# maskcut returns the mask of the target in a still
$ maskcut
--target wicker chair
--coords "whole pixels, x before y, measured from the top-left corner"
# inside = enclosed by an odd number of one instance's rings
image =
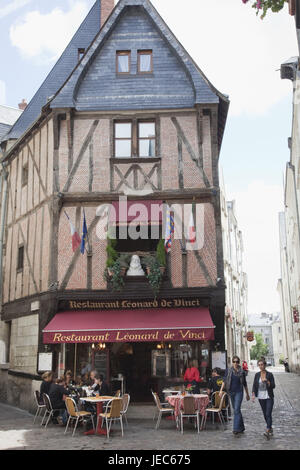
[[[196,418],[197,428],[198,433],[200,432],[199,425],[199,412],[195,407],[195,400],[193,396],[184,396],[181,401],[183,408],[179,413],[180,425],[181,429],[181,433],[183,433],[183,418]]]
[[[122,399],[123,403],[123,407],[121,411],[121,415],[125,418],[126,424],[128,425],[127,417],[127,413],[130,401],[130,395],[127,393],[123,395]]]
[[[100,417],[104,420],[105,420],[107,433],[107,437],[109,440],[109,436],[112,422],[116,421],[120,421],[122,436],[124,435],[123,431],[123,427],[122,414],[121,412],[123,407],[123,400],[120,398],[114,398],[108,402],[106,406],[106,410],[104,413],[100,413],[97,418],[97,422],[96,429],[98,429],[99,416]]]
[[[201,428],[202,431],[205,427],[208,413],[212,413],[213,421],[212,421],[214,424],[214,415],[217,414],[224,430],[225,428],[225,421],[223,415],[223,410],[229,407],[227,406],[229,405],[225,405],[225,400],[228,394],[224,392],[220,398],[219,392],[214,392],[212,396],[212,403],[214,403],[214,406],[210,408],[206,408],[205,413],[206,414],[202,417]]]
[[[92,420],[93,428],[95,431],[94,422],[94,421],[92,413],[87,411],[78,411],[75,401],[70,397],[66,397],[65,401],[68,414],[69,415],[66,427],[64,434],[66,434],[70,422],[76,420],[72,436],[73,437],[74,435],[79,421],[84,421],[85,418],[89,418]]]
[[[163,404],[161,404],[160,400],[157,393],[152,391],[152,394],[156,405],[158,410],[158,417],[157,422],[155,428],[158,429],[160,424],[161,420],[163,414],[169,414],[174,415],[174,409],[170,407],[166,407],[164,408]]]

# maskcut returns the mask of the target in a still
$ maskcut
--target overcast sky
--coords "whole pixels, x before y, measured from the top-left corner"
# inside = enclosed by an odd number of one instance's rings
[[[298,54],[294,21],[286,9],[278,14],[269,14],[263,21],[257,17],[250,4],[244,5],[241,0],[153,0],[152,2],[174,33],[212,83],[222,92],[230,96],[231,104],[220,160],[224,172],[227,199],[235,199],[239,224],[243,234],[245,249],[245,269],[249,278],[249,313],[279,311],[279,298],[276,290],[277,280],[280,276],[278,232],[278,212],[283,209],[283,173],[289,157],[287,138],[291,135],[292,86],[290,81],[280,79],[280,65],[287,59]],[[0,0],[0,50],[2,58],[0,72],[0,103],[15,107],[23,98],[30,99],[48,73],[93,4],[95,0]]]

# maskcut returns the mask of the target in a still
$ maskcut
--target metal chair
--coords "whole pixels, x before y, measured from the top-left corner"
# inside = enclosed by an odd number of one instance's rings
[[[127,392],[126,394],[124,394],[122,398],[123,406],[122,410],[121,411],[122,416],[124,417],[127,425],[128,425],[127,417],[127,413],[130,401],[130,396]]]
[[[107,433],[107,437],[109,440],[109,436],[111,427],[113,421],[120,421],[122,436],[122,438],[124,434],[123,431],[123,427],[122,414],[121,412],[123,404],[123,400],[120,398],[114,398],[108,402],[106,406],[106,410],[104,413],[100,413],[97,417],[97,422],[96,429],[98,429],[99,416],[100,417],[104,420],[105,420]],[[108,412],[108,410],[110,406],[110,410]]]
[[[197,428],[198,433],[200,432],[199,425],[199,411],[196,409],[195,404],[195,400],[193,396],[184,396],[181,401],[183,408],[179,413],[180,421],[181,432],[183,435],[183,418],[196,418]]]
[[[69,416],[64,434],[67,432],[70,421],[75,420],[75,424],[72,436],[73,437],[75,433],[78,423],[81,419],[82,422],[85,418],[91,418],[93,426],[94,431],[95,430],[94,423],[94,421],[92,413],[87,411],[78,411],[75,400],[67,396],[65,401],[67,410]]]
[[[49,422],[51,417],[54,417],[54,412],[58,411],[59,413],[60,409],[53,409],[50,398],[49,397],[47,394],[42,394],[42,397],[46,407],[45,412],[43,419],[41,423],[41,427],[44,423],[44,419],[45,419],[47,414],[48,414],[48,418],[45,425],[45,427],[46,429]]]
[[[46,406],[43,401],[39,391],[35,390],[37,391],[34,391],[34,396],[37,407],[36,413],[35,414],[33,423],[35,423],[36,419],[40,414],[42,410],[45,410]]]
[[[205,414],[202,418],[201,425],[201,429],[202,431],[205,427],[208,413],[212,413],[212,418],[213,416],[212,422],[214,425],[214,415],[217,414],[224,430],[225,428],[225,421],[223,415],[223,410],[227,408],[228,410],[228,406],[227,404],[224,408],[225,400],[225,399],[228,395],[224,392],[220,398],[220,396],[218,391],[213,393],[212,398],[212,403],[214,403],[214,406],[210,408],[206,408],[205,413]]]
[[[156,405],[158,410],[158,417],[155,429],[158,429],[160,424],[162,415],[167,413],[173,415],[174,415],[174,409],[169,406],[169,407],[164,408],[163,405],[166,405],[161,403],[157,393],[152,391],[152,394]]]

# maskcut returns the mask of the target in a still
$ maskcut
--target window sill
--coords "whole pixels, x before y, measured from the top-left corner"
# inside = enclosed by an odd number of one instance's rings
[[[125,158],[119,157],[111,157],[111,161],[116,164],[123,163],[154,163],[159,162],[161,161],[161,157],[123,157]]]
[[[141,78],[139,79],[148,78],[154,78],[155,76],[156,75],[152,72],[139,72],[135,74],[127,73],[121,74],[123,73],[116,73],[116,78],[124,79]]]

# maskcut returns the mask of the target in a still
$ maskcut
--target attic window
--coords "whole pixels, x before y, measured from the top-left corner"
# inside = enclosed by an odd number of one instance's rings
[[[78,62],[80,62],[83,57],[85,53],[85,48],[78,48]]]
[[[116,62],[116,70],[117,74],[128,74],[130,73],[130,69],[131,53],[130,51],[117,51]]]
[[[152,50],[139,50],[138,53],[138,73],[152,73],[153,71],[153,59]]]

